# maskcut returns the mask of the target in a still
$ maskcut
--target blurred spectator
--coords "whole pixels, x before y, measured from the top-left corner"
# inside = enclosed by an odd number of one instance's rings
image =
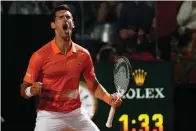
[[[196,56],[196,43],[195,39],[196,34],[195,29],[196,31],[196,1],[184,1],[182,4],[178,13],[177,20],[179,25],[179,29],[178,30],[181,35],[185,34],[186,33],[191,33],[189,32],[193,33],[192,36],[192,40],[189,44],[189,47],[186,52],[187,52],[186,54],[190,53],[189,54],[189,56]]]
[[[120,55],[125,52],[132,53],[133,53],[133,48],[136,48],[136,51],[142,46],[144,45],[140,43],[146,43],[146,42],[142,40],[146,40],[146,38],[144,38],[149,31],[151,27],[153,18],[155,14],[152,1],[131,1],[127,2],[124,2],[122,7],[118,23],[119,41],[118,39],[117,46],[117,53]]]
[[[196,1],[184,1],[181,6],[177,16],[177,20],[179,25],[180,25],[179,30],[180,34],[182,34],[186,32],[186,30],[191,30],[196,29]]]
[[[120,13],[120,11],[122,6],[123,5],[119,3],[121,2],[117,2],[112,1],[108,2],[104,2],[100,3],[97,14],[96,20],[93,25],[93,28],[91,32],[91,38],[96,40],[100,42],[101,46],[102,46],[99,52],[104,52],[104,54],[108,54],[109,58],[110,57],[112,50],[108,48],[113,48],[114,44],[114,39],[116,35],[116,22]],[[98,56],[100,56],[99,53]],[[105,48],[106,46],[107,48]]]
[[[115,11],[117,19],[118,20],[120,16],[120,13],[123,5],[120,1],[119,3],[117,3]]]
[[[176,29],[177,25],[177,21],[176,19],[177,15],[181,2],[182,1],[156,1],[156,28],[158,39],[158,41],[157,42],[160,55],[160,58],[164,60],[170,60],[171,48],[171,42],[173,34]]]
[[[196,28],[196,4],[195,6],[196,2],[194,1],[184,1],[181,5],[179,10],[178,12],[177,19],[176,17],[178,24],[178,28],[176,29],[175,38],[177,39],[176,46],[177,51],[177,55],[180,55],[188,57],[193,57],[195,53],[194,54],[195,50],[194,48],[195,46],[194,38],[195,39],[194,31]]]
[[[116,54],[116,52],[114,46],[113,48],[116,35],[116,23],[118,22],[116,22],[120,15],[120,11],[122,6],[121,2],[113,1],[104,1],[99,4],[96,12],[95,13],[95,20],[92,25],[91,37],[92,39],[97,40],[100,44],[100,48],[97,48],[98,52],[96,59],[97,62],[104,61],[110,62],[114,61]]]
[[[178,43],[178,50],[177,55],[192,58],[190,57],[195,58],[196,58],[196,33],[191,33],[193,34],[187,33],[183,35],[182,36],[182,37]],[[183,44],[183,42],[185,43],[187,44]]]
[[[116,2],[112,2],[104,1],[100,3],[96,3],[97,5],[94,4],[93,6],[98,6],[96,10],[97,11],[93,11],[94,15],[93,13],[94,21],[91,21],[90,26],[87,26],[91,28],[91,30],[95,30],[93,29],[96,28],[97,25],[101,25],[107,23],[113,23],[115,22],[117,17],[115,12],[116,8],[116,4],[117,6]]]
[[[102,40],[103,35],[107,36],[106,35],[110,32],[108,31],[110,27],[110,26],[107,22],[108,10],[108,6],[107,2],[102,2],[100,5],[100,6],[97,13],[96,22],[95,20],[92,26],[91,37],[93,39],[95,39],[101,42]],[[108,41],[106,40],[108,37],[106,38],[105,36],[106,39],[104,40]]]
[[[102,47],[98,53],[96,57],[96,62],[114,62],[116,58],[117,54],[116,56],[116,50],[112,47],[108,45],[106,45]]]
[[[10,14],[25,15],[34,15],[49,14],[50,12],[49,8],[46,6],[45,1],[14,1],[11,6],[8,13]]]
[[[99,7],[98,12],[96,20],[97,23],[105,23],[107,19],[108,13],[108,7],[107,2],[102,2],[100,5],[100,9]]]
[[[96,18],[95,24],[110,23],[114,23],[117,19],[117,14],[117,12],[116,14],[117,7],[119,11],[120,8],[118,7],[119,5],[120,2],[114,1],[103,1],[105,2],[101,2],[99,5],[99,8],[97,9]]]
[[[80,25],[80,29],[82,29],[82,32],[81,31],[77,33],[83,33],[88,34],[90,32],[91,32],[93,25],[96,20],[97,13],[96,15],[98,8],[98,6],[100,2],[98,1],[90,2],[92,1],[82,1],[78,2],[80,3],[80,9],[78,13],[79,15],[80,13],[80,16],[78,22],[79,20],[81,24]]]

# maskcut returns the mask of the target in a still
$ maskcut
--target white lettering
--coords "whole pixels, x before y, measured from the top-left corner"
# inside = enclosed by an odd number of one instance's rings
[[[154,98],[154,94],[153,94],[154,92],[154,88],[148,88],[144,89],[146,90],[146,98]]]
[[[121,98],[126,99],[161,99],[165,98],[165,95],[163,93],[164,88],[144,88],[146,89],[139,88],[135,88],[137,89],[130,88],[130,89],[127,94],[124,94],[126,95]]]
[[[134,89],[130,88],[129,92],[126,94],[126,98],[129,99],[133,99],[135,97],[136,93]]]
[[[163,88],[155,88],[155,90],[157,94],[155,97],[156,98],[165,98],[165,97],[162,92],[163,90]]]
[[[143,94],[141,93],[141,89],[139,88],[137,88],[136,91],[137,96],[136,97],[137,99],[141,99],[145,98],[145,94]]]

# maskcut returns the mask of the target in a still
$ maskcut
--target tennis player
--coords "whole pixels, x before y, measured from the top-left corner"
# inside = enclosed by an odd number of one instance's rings
[[[83,75],[90,91],[98,98],[104,101],[108,104],[114,107],[119,107],[122,101],[116,93],[110,95],[102,86],[98,81],[95,74],[94,69],[93,63],[90,55],[88,51],[82,47],[78,45],[71,40],[72,30],[74,28],[74,24],[72,15],[70,9],[67,5],[61,5],[56,7],[53,11],[51,15],[51,28],[54,29],[55,35],[54,39],[46,44],[41,48],[37,51],[33,53],[30,59],[29,63],[20,91],[22,96],[27,99],[33,96],[39,95],[39,105],[38,103],[35,131],[66,131],[69,127],[75,131],[99,131],[98,127],[92,122],[83,108],[82,108],[80,99],[79,88],[80,75],[83,73]]]

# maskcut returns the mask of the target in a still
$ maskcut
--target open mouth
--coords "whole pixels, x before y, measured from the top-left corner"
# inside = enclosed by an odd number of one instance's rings
[[[63,24],[63,29],[66,30],[68,29],[68,25],[66,23],[64,26]]]

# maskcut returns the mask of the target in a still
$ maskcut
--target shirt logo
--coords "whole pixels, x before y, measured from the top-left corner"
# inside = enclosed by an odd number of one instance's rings
[[[26,75],[26,76],[31,77],[31,74],[27,72]]]
[[[83,64],[80,62],[76,62],[77,67],[78,66],[81,66]]]

